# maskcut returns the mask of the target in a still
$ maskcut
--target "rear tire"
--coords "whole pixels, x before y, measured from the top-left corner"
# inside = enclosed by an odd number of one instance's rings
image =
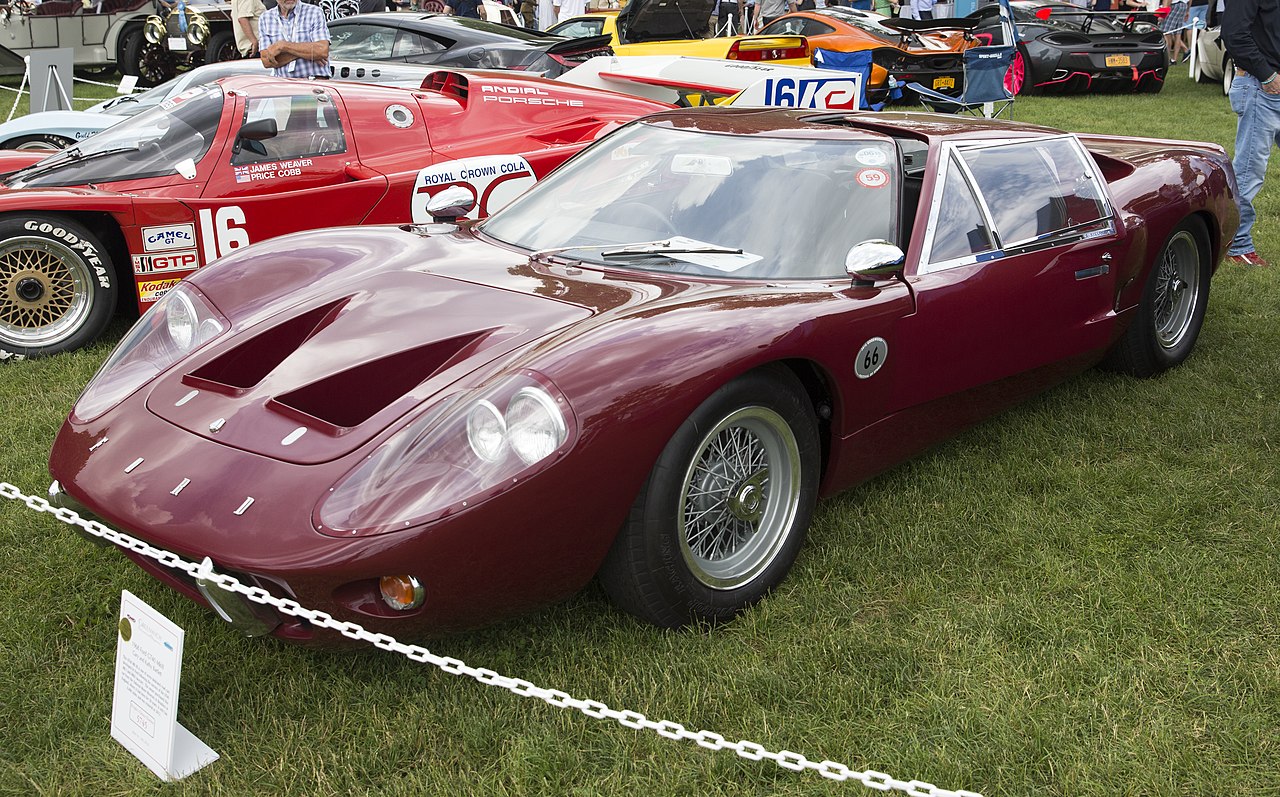
[[[1207,306],[1211,273],[1208,252],[1208,238],[1203,222],[1192,216],[1183,221],[1170,235],[1152,267],[1135,317],[1103,363],[1104,367],[1142,378],[1154,376],[1180,364],[1191,354],[1202,326]]]
[[[718,389],[680,426],[659,457],[626,522],[608,554],[599,574],[604,589],[623,610],[660,627],[727,621],[765,596],[789,571],[803,542],[816,499],[820,455],[816,421],[803,387],[791,373],[780,367],[751,372]]]
[[[117,294],[116,276],[108,254],[98,238],[84,226],[63,216],[34,214],[0,219],[0,361],[50,355],[83,347],[99,338],[114,313]]]
[[[1231,57],[1227,57],[1224,62],[1223,69],[1222,88],[1224,97],[1229,95],[1234,78],[1235,68],[1234,61]]]
[[[210,64],[236,60],[240,59],[240,54],[236,46],[235,37],[233,31],[217,31],[210,38],[205,53],[205,63]]]
[[[45,133],[40,133],[14,137],[0,144],[0,148],[5,149],[51,151],[61,150],[76,142],[72,139],[57,134]]]

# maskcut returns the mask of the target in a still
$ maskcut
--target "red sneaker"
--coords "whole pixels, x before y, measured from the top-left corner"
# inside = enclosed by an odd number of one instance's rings
[[[1227,255],[1225,259],[1227,263],[1244,266],[1259,267],[1268,267],[1270,263],[1261,257],[1255,251],[1237,255]]]

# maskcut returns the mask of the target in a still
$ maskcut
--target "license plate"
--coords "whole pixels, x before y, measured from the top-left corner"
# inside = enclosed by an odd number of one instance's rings
[[[946,89],[955,89],[955,77],[938,77],[933,80],[932,88],[935,90]]]
[[[1106,66],[1111,67],[1127,67],[1131,65],[1130,56],[1126,55],[1108,55],[1105,59]]]
[[[170,37],[168,40],[168,46],[171,51],[185,51],[188,49],[186,39],[178,37]]]

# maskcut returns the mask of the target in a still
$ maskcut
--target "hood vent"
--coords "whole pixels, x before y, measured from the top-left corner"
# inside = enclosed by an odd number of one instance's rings
[[[234,395],[254,387],[303,344],[334,321],[349,301],[349,296],[316,308],[269,329],[234,347],[186,376],[183,381],[192,386]]]
[[[492,330],[485,330],[435,342],[366,362],[272,399],[271,408],[313,426],[328,426],[328,433],[337,434],[344,429],[358,426],[432,376],[453,363],[473,353]]]

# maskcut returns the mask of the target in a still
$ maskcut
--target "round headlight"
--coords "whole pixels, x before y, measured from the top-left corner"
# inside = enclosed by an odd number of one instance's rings
[[[526,387],[518,391],[509,404],[506,415],[509,443],[518,456],[527,464],[532,464],[547,457],[563,444],[567,435],[566,423],[554,400],[544,391],[538,388]]]
[[[159,44],[166,38],[166,29],[165,22],[158,16],[149,16],[144,25],[144,36],[147,41],[152,44]]]
[[[166,320],[169,336],[176,348],[184,353],[191,350],[198,337],[198,330],[199,318],[195,307],[188,295],[182,292],[175,292],[174,300],[169,306]]]
[[[210,28],[208,22],[202,17],[198,17],[191,22],[188,28],[188,38],[196,45],[201,46],[206,43],[210,35]]]
[[[467,432],[470,445],[475,454],[486,462],[496,462],[502,455],[506,446],[506,424],[496,406],[486,400],[481,400],[470,410],[467,420]]]

